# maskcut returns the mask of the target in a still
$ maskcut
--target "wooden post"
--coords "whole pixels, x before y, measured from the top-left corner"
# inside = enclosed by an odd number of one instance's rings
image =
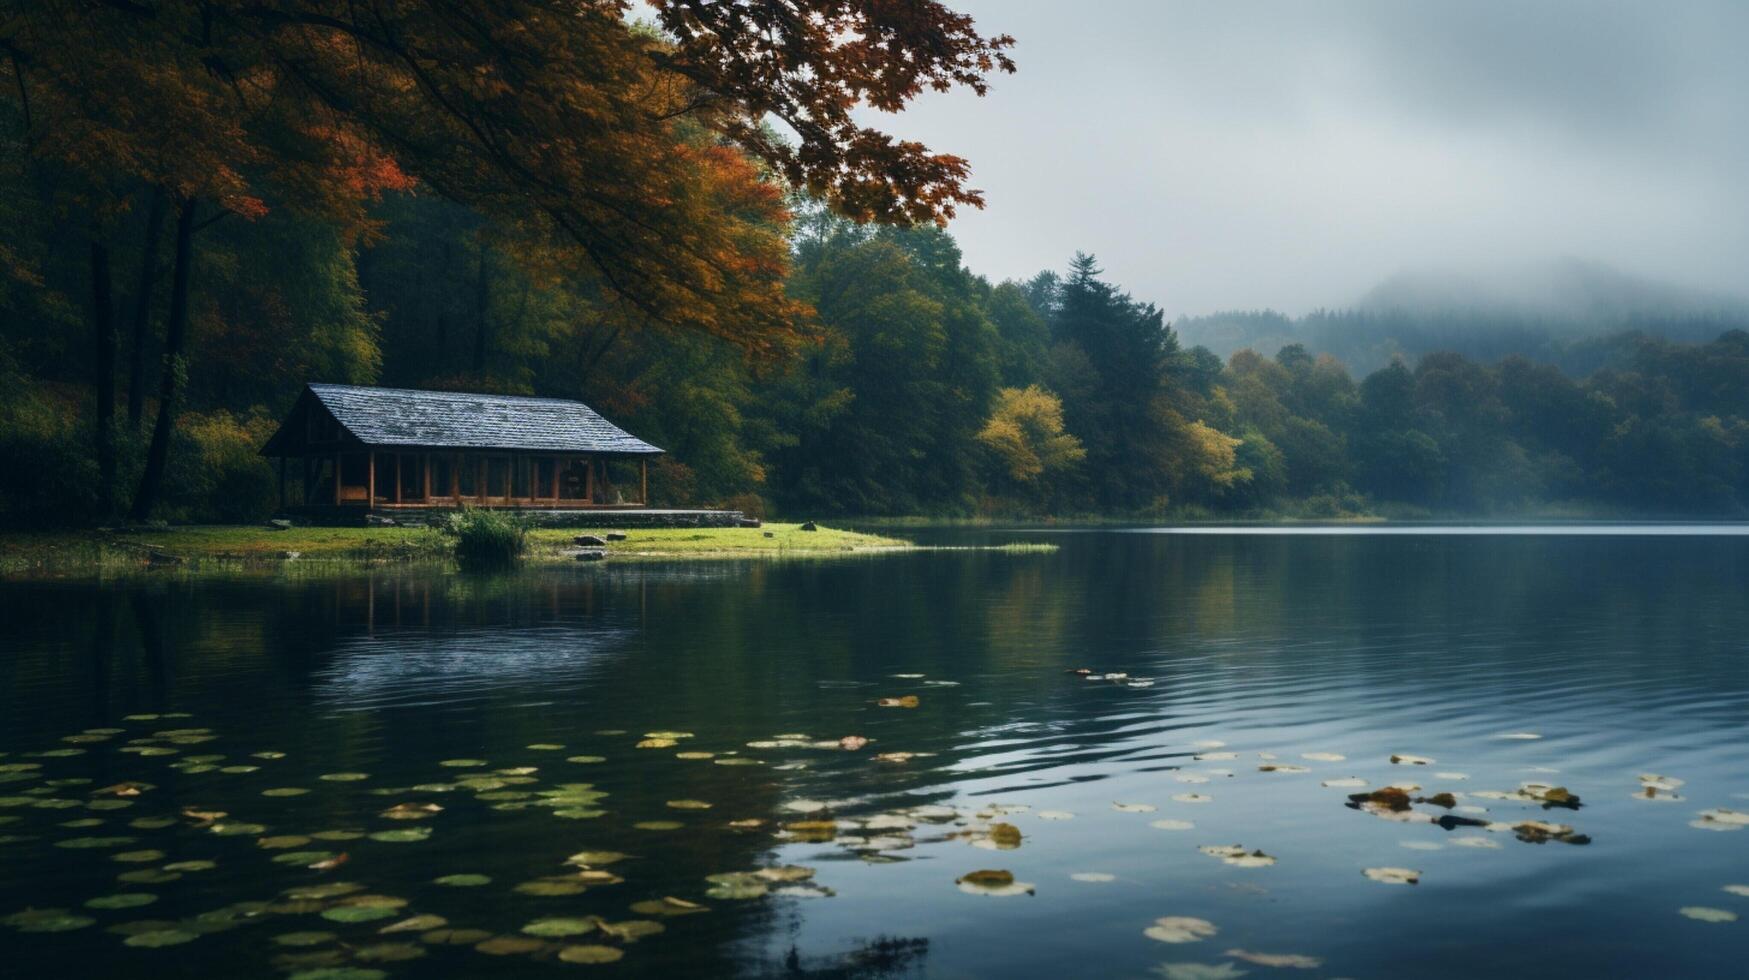
[[[432,500],[431,485],[431,454],[422,454],[422,496],[428,505]]]
[[[367,495],[366,504],[367,510],[374,509],[376,496],[376,482],[375,453],[373,449],[367,455]]]
[[[398,504],[403,502],[402,475],[403,477],[402,461],[403,453],[390,454],[393,461],[394,479],[394,502]]]
[[[585,472],[584,504],[591,507],[594,503],[595,481],[595,464],[593,459],[584,458]]]
[[[640,480],[641,484],[640,499],[640,504],[647,507],[648,505],[648,464],[647,459],[640,460]]]

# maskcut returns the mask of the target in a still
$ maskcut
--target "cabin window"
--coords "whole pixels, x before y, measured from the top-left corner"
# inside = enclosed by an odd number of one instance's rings
[[[489,457],[487,461],[486,474],[486,496],[496,498],[507,497],[508,491],[509,460],[505,457]]]
[[[394,501],[396,493],[396,455],[391,453],[377,453],[375,457],[375,483],[374,492],[377,500]]]
[[[529,458],[517,456],[511,459],[511,496],[518,498],[527,498],[531,496],[529,482]]]
[[[418,501],[424,499],[424,458],[422,454],[402,454],[400,458],[400,470],[399,499],[403,501]]]
[[[554,488],[555,462],[550,458],[539,458],[534,461],[534,496],[538,498],[551,498],[557,495]]]
[[[461,459],[457,473],[458,495],[462,497],[476,497],[478,493],[478,478],[479,470],[477,457],[464,455]]]
[[[431,463],[431,494],[436,497],[446,497],[455,496],[452,484],[453,476],[451,457],[444,455],[433,456]]]
[[[588,490],[588,461],[581,459],[570,459],[565,462],[561,475],[559,497],[569,500],[584,500]]]

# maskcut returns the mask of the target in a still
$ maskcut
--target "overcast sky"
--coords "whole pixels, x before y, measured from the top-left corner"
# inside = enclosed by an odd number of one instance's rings
[[[1481,271],[1564,257],[1592,258],[1632,272],[1725,292],[1749,291],[1749,3],[1736,0],[1202,0],[945,0],[976,18],[983,32],[1014,34],[1019,73],[998,78],[989,97],[927,95],[901,116],[883,120],[894,132],[970,158],[988,209],[964,213],[952,226],[972,269],[997,280],[1064,266],[1076,248],[1095,253],[1112,279],[1173,315],[1266,306],[1291,312],[1349,303],[1399,269]]]

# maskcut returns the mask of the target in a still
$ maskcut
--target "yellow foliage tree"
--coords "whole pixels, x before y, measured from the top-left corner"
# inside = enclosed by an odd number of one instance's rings
[[[1035,482],[1048,471],[1060,470],[1084,458],[1086,454],[1079,440],[1064,430],[1062,406],[1059,397],[1036,385],[1025,388],[1005,388],[1000,390],[991,416],[977,436],[979,440],[994,451],[1009,476],[1018,483],[1026,484]]]

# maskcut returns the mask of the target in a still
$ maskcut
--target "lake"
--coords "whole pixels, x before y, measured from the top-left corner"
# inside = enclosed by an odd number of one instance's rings
[[[936,550],[837,561],[591,565],[480,580],[421,570],[0,584],[0,974],[86,976],[875,976],[1460,977],[1743,976],[1749,935],[1749,540],[1739,527],[1642,528],[1172,529],[920,530],[935,545],[1051,542],[1054,553]]]

